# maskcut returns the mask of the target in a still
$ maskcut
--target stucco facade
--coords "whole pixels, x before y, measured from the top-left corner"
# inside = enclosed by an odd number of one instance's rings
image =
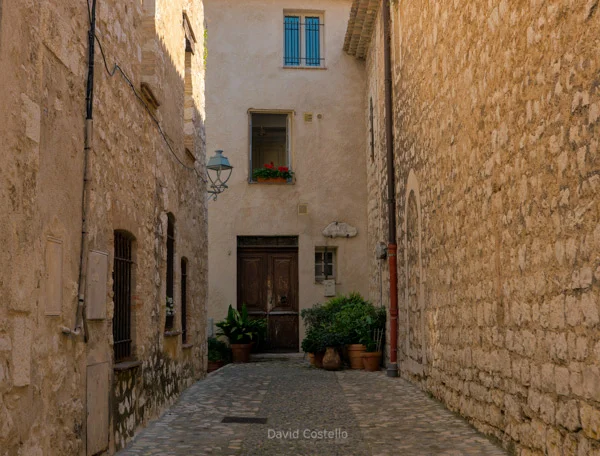
[[[368,290],[367,268],[366,177],[364,155],[365,133],[361,120],[365,108],[363,64],[341,52],[351,1],[338,0],[259,1],[211,0],[205,2],[208,38],[207,81],[207,150],[223,149],[234,168],[228,190],[209,206],[209,297],[208,316],[216,322],[225,316],[228,305],[242,304],[238,301],[238,236],[293,236],[297,245],[298,306],[302,309],[326,300],[323,284],[315,280],[315,249],[326,248],[335,252],[335,293],[357,291],[366,294]],[[287,115],[288,164],[295,173],[293,181],[283,185],[272,185],[250,182],[251,135],[262,135],[257,119],[251,126],[252,113],[266,113]],[[307,16],[320,18],[321,64],[316,68],[286,67],[284,60],[284,16],[299,17],[302,28]],[[359,231],[355,237],[325,237],[322,230],[335,221],[347,223]],[[261,157],[255,157],[253,166],[262,165]],[[302,322],[297,340],[302,337]]]
[[[96,43],[93,126],[88,123],[91,141],[88,157],[87,220],[84,244],[84,325],[79,335],[72,332],[77,327],[79,270],[82,236],[82,211],[89,18],[85,0],[56,2],[0,2],[0,207],[4,215],[0,221],[0,288],[3,299],[0,305],[0,455],[70,455],[111,454],[131,439],[136,430],[174,401],[185,387],[205,373],[205,305],[207,293],[207,241],[204,131],[203,4],[198,0],[160,0],[140,2],[100,1],[97,10],[97,32],[110,72],[117,62],[139,95],[144,82],[161,106],[146,109],[119,70],[110,78]],[[132,241],[131,320],[131,349],[126,362],[115,363],[113,351],[115,232],[125,232]],[[175,219],[174,288],[175,316],[172,334],[165,334],[166,306],[167,216],[170,212]],[[187,346],[181,340],[181,261],[187,257]],[[186,64],[185,35],[195,40],[195,51]],[[149,112],[154,115],[171,147],[171,153]]]
[[[398,355],[400,373],[470,420],[478,428],[502,440],[506,446],[523,455],[544,454],[585,455],[600,454],[600,235],[598,132],[599,108],[597,39],[600,29],[597,2],[486,1],[420,2],[393,1],[392,6],[392,40],[394,152],[396,179],[399,296]],[[375,151],[366,148],[369,196],[369,247],[387,239],[383,33],[380,3],[358,0],[353,5],[363,14],[360,27],[354,28],[366,43],[367,95],[374,103]],[[389,288],[387,264],[370,258],[371,298]],[[368,17],[374,18],[372,33]]]

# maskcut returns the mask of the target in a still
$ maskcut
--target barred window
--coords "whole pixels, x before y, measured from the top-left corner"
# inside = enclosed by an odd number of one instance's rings
[[[329,279],[335,279],[335,262],[336,252],[335,248],[329,247],[317,247],[315,250],[315,281],[318,282]]]
[[[187,319],[187,266],[188,262],[186,258],[182,258],[181,261],[181,313],[182,335],[182,343],[185,344],[188,342]]]
[[[175,219],[172,213],[168,213],[167,240],[166,246],[167,250],[167,259],[166,282],[166,317],[165,330],[172,330],[174,326],[175,307],[174,300],[174,275],[175,253]]]
[[[320,67],[324,66],[324,48],[323,44],[324,30],[323,16],[318,14],[289,13],[284,15],[284,66],[289,67]]]
[[[113,279],[114,308],[113,325],[113,334],[115,362],[123,361],[131,357],[132,353],[131,320],[131,313],[133,273],[133,236],[129,233],[122,231],[114,231],[114,256]]]

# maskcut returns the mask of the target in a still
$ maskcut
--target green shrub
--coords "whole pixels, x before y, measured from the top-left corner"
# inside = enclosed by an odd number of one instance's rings
[[[333,323],[333,330],[343,339],[343,343],[348,344],[364,343],[360,341],[370,334],[376,329],[385,327],[385,323],[386,313],[385,308],[377,308],[371,303],[362,299],[357,299],[358,295],[349,300],[335,316]]]
[[[225,342],[221,341],[214,337],[208,337],[208,361],[214,362],[219,361],[229,362],[231,353],[229,348]]]
[[[385,328],[386,308],[377,308],[367,301],[358,293],[351,293],[346,296],[342,295],[334,297],[323,304],[317,304],[311,308],[302,310],[301,315],[307,329],[306,336],[302,343],[302,349],[306,352],[318,353],[324,351],[326,347],[346,344],[369,343],[374,330],[380,328]]]
[[[308,330],[305,337],[302,342],[301,345],[302,350],[307,353],[319,353],[325,351],[324,344],[324,339],[323,337],[325,332],[323,328],[315,328],[313,327]]]
[[[266,334],[267,326],[266,319],[251,319],[248,314],[247,309],[243,303],[241,312],[235,309],[230,305],[226,319],[215,324],[219,329],[217,334],[226,336],[229,340],[230,344],[246,344],[254,341],[258,343],[266,338]]]

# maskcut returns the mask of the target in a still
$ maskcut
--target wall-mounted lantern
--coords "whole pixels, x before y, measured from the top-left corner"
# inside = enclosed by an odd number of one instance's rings
[[[218,195],[223,192],[228,188],[226,184],[231,176],[233,167],[230,164],[228,159],[223,154],[223,150],[216,150],[215,155],[210,158],[207,165],[207,174],[210,181],[210,186],[207,192],[212,196],[212,200],[216,200]]]

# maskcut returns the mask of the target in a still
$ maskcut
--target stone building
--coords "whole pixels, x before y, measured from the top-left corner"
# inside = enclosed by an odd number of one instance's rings
[[[204,374],[207,280],[207,234],[204,131],[204,14],[201,0],[99,1],[96,10],[96,42],[92,122],[86,98],[90,19],[86,1],[0,2],[0,134],[2,157],[0,168],[0,206],[4,215],[0,221],[0,291],[0,455],[85,455],[113,453],[132,437],[137,428],[164,410],[187,385]]]
[[[401,376],[413,381],[471,421],[478,428],[498,438],[521,454],[600,454],[600,203],[600,158],[598,150],[600,107],[598,40],[600,25],[596,1],[458,1],[391,1],[391,29],[394,153],[398,256],[398,359]],[[384,85],[384,42],[381,1],[354,0],[345,49],[365,62],[367,102],[374,107],[363,116],[375,139],[373,148],[366,146],[369,198],[368,252],[387,239]],[[371,297],[379,296],[381,280],[389,290],[387,264],[369,256]]]
[[[207,87],[207,150],[222,149],[235,168],[227,191],[209,206],[209,320],[218,321],[226,315],[228,305],[239,306],[246,302],[250,313],[268,316],[270,349],[298,350],[303,331],[298,312],[337,293],[368,292],[367,265],[366,173],[363,154],[365,139],[362,117],[365,108],[363,64],[342,51],[347,19],[351,4],[349,0],[324,0],[269,1],[207,0],[205,4],[208,36]],[[290,167],[295,176],[280,184],[260,183],[252,171],[271,163],[276,167]]]

